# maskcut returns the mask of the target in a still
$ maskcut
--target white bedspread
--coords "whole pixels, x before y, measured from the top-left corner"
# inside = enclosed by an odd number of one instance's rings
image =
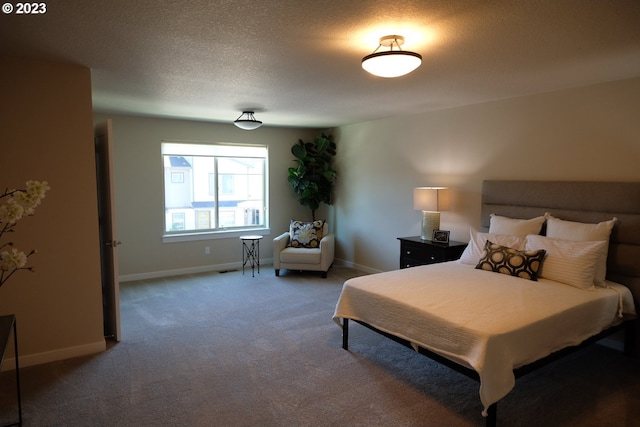
[[[477,371],[480,377],[480,398],[485,410],[510,392],[515,383],[513,369],[532,362],[562,348],[577,344],[620,321],[619,312],[635,314],[632,295],[626,287],[608,281],[609,288],[598,287],[592,290],[584,290],[544,279],[537,282],[480,270],[454,261],[353,278],[345,282],[333,318],[340,326],[342,318],[361,320],[381,330],[395,335]]]

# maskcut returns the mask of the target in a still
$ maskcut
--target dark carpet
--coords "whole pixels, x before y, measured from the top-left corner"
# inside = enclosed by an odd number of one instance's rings
[[[282,277],[275,277],[272,269],[263,267],[256,277],[236,271],[185,276],[126,283],[121,286],[122,341],[100,354],[22,369],[24,426],[483,426],[477,383],[354,323],[350,331],[350,352],[341,349],[341,331],[331,318],[343,282],[359,273],[347,268],[332,268],[326,280],[315,274],[284,271]],[[640,361],[596,344],[518,380],[516,387],[498,406],[498,426],[640,426]],[[0,373],[0,426],[16,418],[12,371]]]

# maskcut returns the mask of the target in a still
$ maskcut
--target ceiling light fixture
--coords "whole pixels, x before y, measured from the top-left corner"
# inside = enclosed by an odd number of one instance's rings
[[[254,111],[243,111],[241,115],[234,121],[234,125],[241,129],[246,130],[253,130],[258,128],[263,125],[262,121],[256,120],[254,116]]]
[[[421,65],[422,57],[420,54],[414,52],[401,50],[401,45],[404,44],[404,37],[397,35],[388,35],[380,38],[379,45],[372,54],[365,56],[362,60],[362,65],[363,69],[372,74],[381,77],[389,78],[398,77],[410,73]],[[389,47],[388,51],[377,52],[382,46]]]

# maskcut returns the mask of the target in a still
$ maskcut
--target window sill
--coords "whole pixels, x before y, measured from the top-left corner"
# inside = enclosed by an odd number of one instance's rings
[[[202,233],[176,234],[170,235],[162,235],[162,243],[171,243],[195,241],[212,240],[220,239],[237,238],[241,236],[250,234],[255,235],[264,235],[262,236],[270,235],[271,233],[269,228],[260,228],[256,229],[252,228],[251,229],[239,230],[221,231]]]

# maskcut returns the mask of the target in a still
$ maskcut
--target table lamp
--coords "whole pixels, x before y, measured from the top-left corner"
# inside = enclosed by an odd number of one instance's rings
[[[440,226],[440,211],[445,211],[449,209],[449,193],[447,187],[418,187],[414,189],[414,210],[421,210],[423,215],[422,220],[421,240],[432,240],[433,230],[438,230]]]

